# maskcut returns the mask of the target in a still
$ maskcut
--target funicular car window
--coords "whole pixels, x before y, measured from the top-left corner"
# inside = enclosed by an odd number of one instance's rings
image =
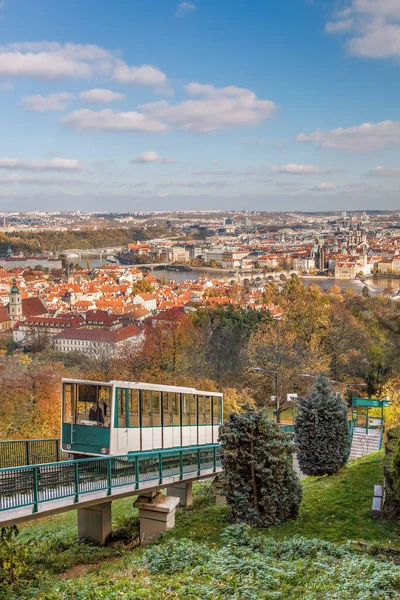
[[[211,397],[207,396],[206,398],[205,396],[205,424],[209,425],[212,424],[212,406]]]
[[[124,389],[119,389],[117,392],[117,400],[118,422],[118,427],[124,428],[127,425],[126,420],[126,390]]]
[[[74,412],[74,403],[75,385],[70,383],[65,383],[63,387],[63,423],[71,423],[73,419],[72,419]]]
[[[151,391],[151,405],[152,421],[153,427],[157,427],[161,426],[161,393],[156,391]]]
[[[77,395],[75,409],[75,423],[78,424],[94,426],[102,426],[110,427],[111,388],[107,386],[100,386],[92,384],[77,384]]]
[[[151,403],[151,392],[148,390],[142,390],[141,395],[141,401],[142,423],[142,427],[147,427],[152,426]]]
[[[221,416],[221,398],[219,397],[214,396],[213,399],[213,424],[216,425],[220,424]]]
[[[139,427],[139,390],[133,389],[129,389],[129,427]]]

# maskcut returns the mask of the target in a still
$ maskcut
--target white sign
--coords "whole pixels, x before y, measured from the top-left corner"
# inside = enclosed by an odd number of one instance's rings
[[[293,394],[287,394],[287,401],[290,402],[295,402],[298,396],[296,393],[291,393]]]

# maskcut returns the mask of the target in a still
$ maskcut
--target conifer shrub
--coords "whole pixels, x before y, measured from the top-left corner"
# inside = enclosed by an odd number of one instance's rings
[[[269,419],[264,409],[245,405],[243,413],[232,413],[220,429],[220,438],[222,461],[224,468],[224,490],[234,521],[247,523],[255,526],[268,527],[297,516],[302,496],[302,488],[293,468],[293,448],[290,438],[280,431],[276,423]]]
[[[297,457],[301,471],[306,475],[314,476],[331,475],[335,473],[346,464],[350,452],[351,440],[347,420],[347,405],[338,395],[333,392],[330,384],[325,376],[321,375],[317,380],[315,386],[309,395],[299,399],[298,406],[298,414],[295,425],[296,440],[298,447]]]

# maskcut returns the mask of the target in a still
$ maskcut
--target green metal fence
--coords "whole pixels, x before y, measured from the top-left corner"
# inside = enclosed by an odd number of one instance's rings
[[[282,432],[292,434],[294,434],[294,424],[279,424],[279,428]]]
[[[60,438],[52,439],[26,440],[14,440],[0,441],[0,469],[19,466],[36,464],[57,462],[66,459],[66,454],[60,450]]]
[[[143,482],[153,482],[155,486],[162,485],[164,478],[178,476],[182,480],[188,473],[198,477],[206,470],[216,471],[221,465],[219,444],[137,453],[114,457],[103,457],[1,469],[0,474],[0,511],[32,506],[32,513],[38,512],[39,504],[73,496],[75,504],[87,493],[104,490],[111,496],[112,489],[124,486],[135,486],[136,491]]]

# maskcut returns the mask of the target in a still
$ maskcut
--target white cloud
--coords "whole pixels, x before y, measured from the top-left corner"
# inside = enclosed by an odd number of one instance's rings
[[[325,30],[326,33],[339,33],[346,32],[351,30],[354,24],[354,20],[351,18],[347,19],[344,19],[336,21],[330,21],[326,23]]]
[[[85,168],[81,161],[74,159],[56,158],[48,160],[38,159],[27,160],[19,158],[0,157],[0,169],[32,171],[81,171]]]
[[[334,19],[328,22],[325,28],[326,33],[349,33],[349,38],[347,42],[347,48],[351,54],[362,57],[381,58],[400,57],[400,0],[351,0],[350,6],[346,9],[333,15]]]
[[[78,110],[74,111],[62,119],[62,123],[77,130],[99,130],[163,132],[170,128],[178,128],[198,132],[210,132],[226,126],[246,126],[257,125],[265,119],[271,117],[277,105],[268,100],[259,100],[252,91],[234,86],[219,89],[211,85],[192,83],[185,87],[187,93],[204,95],[201,99],[185,101],[173,106],[164,100],[139,106],[138,111],[124,112],[115,112],[110,109],[97,112],[87,109]]]
[[[65,109],[66,105],[66,100],[73,98],[72,94],[65,92],[51,94],[47,97],[40,95],[36,95],[22,98],[22,102],[27,109],[30,110],[42,112],[49,111],[61,111]]]
[[[173,158],[167,157],[161,157],[157,152],[153,151],[147,151],[134,158],[131,162],[134,163],[144,164],[157,163],[171,164],[177,162],[177,160]]]
[[[34,43],[15,43],[0,47],[0,76],[29,77],[47,79],[55,79],[65,77],[89,77],[98,72],[105,72],[110,69],[110,64],[115,62],[115,58],[110,52],[95,45],[66,44],[62,45],[55,42],[38,42]]]
[[[81,109],[72,112],[61,120],[63,124],[78,131],[90,130],[109,131],[137,131],[157,133],[161,133],[167,130],[167,126],[150,116],[145,115],[135,111],[125,112],[115,112],[110,109],[105,109],[101,111],[95,111],[88,109]]]
[[[396,122],[388,120],[376,124],[368,123],[364,123],[358,126],[347,128],[345,129],[341,127],[335,130],[324,132],[319,129],[310,134],[306,134],[302,133],[295,138],[297,142],[315,142],[322,148],[334,148],[357,152],[365,152],[383,148],[389,146],[400,146],[400,122]]]
[[[280,167],[278,166],[273,166],[271,170],[272,172],[289,174],[300,175],[320,175],[332,172],[332,169],[323,168],[318,166],[311,165],[288,164]]]
[[[386,168],[382,166],[379,166],[374,169],[368,172],[367,174],[371,176],[386,177],[399,177],[400,175],[400,167],[396,168]]]
[[[193,12],[196,10],[196,5],[192,2],[185,1],[180,3],[175,13],[176,16],[181,17]]]
[[[204,85],[197,83],[191,83],[185,86],[186,92],[190,95],[197,95],[204,96],[200,99],[184,101],[176,105],[171,105],[166,101],[162,101],[146,104],[139,107],[143,112],[153,118],[165,123],[170,126],[198,132],[208,132],[216,130],[222,127],[245,126],[257,125],[264,120],[271,117],[276,108],[275,104],[268,100],[259,100],[254,92],[250,90],[233,86],[218,88],[212,85]]]
[[[150,65],[144,65],[139,67],[127,65],[121,61],[116,65],[112,79],[121,83],[132,83],[140,85],[163,85],[167,83],[167,77],[162,71],[157,68]]]
[[[161,71],[152,65],[129,66],[114,53],[95,45],[86,45],[69,43],[61,44],[54,42],[43,41],[39,42],[13,43],[0,47],[0,76],[17,77],[27,77],[43,79],[76,78],[89,78],[97,74],[111,77],[116,81],[127,83],[135,83],[141,85],[153,85],[164,86],[167,82],[167,76]]]
[[[89,102],[100,103],[107,103],[115,101],[123,100],[125,99],[125,95],[121,93],[113,92],[112,90],[100,88],[94,88],[96,89],[87,90],[79,93],[79,98]]]
[[[310,190],[315,191],[320,191],[327,192],[334,191],[338,188],[337,187],[334,183],[325,182],[323,182],[316,185]]]

